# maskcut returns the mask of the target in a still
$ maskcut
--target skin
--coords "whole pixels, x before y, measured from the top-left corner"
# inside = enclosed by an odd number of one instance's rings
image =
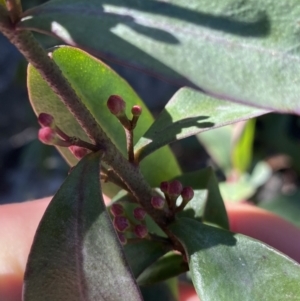
[[[51,198],[46,198],[40,200],[0,206],[0,292],[1,300],[10,301],[21,301],[23,275],[28,255],[35,231],[42,216]],[[277,216],[259,208],[246,204],[227,204],[227,210],[230,222],[230,227],[233,232],[238,232],[259,239],[283,252],[300,263],[300,229]],[[200,301],[191,286],[181,283],[179,288],[181,301]]]

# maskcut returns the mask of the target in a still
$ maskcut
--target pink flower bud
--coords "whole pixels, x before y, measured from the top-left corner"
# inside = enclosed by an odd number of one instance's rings
[[[115,216],[113,222],[114,227],[118,232],[122,232],[126,231],[129,227],[130,226],[129,222],[127,218],[123,216]]]
[[[132,107],[131,112],[133,116],[140,116],[142,112],[142,110],[141,106],[137,105],[136,105]]]
[[[54,124],[54,119],[52,115],[45,113],[41,113],[40,115],[39,113],[38,120],[39,124],[43,127],[52,127]]]
[[[161,198],[163,197],[157,196],[153,196],[151,199],[151,203],[154,208],[157,209],[163,209],[163,208],[165,204],[165,199]]]
[[[120,242],[121,242],[122,245],[125,245],[127,243],[127,239],[124,233],[118,232],[117,233],[118,237]]]
[[[173,197],[177,197],[181,194],[183,187],[181,183],[177,180],[175,180],[169,183],[168,191],[168,194]]]
[[[139,238],[145,238],[148,234],[148,230],[146,226],[144,225],[138,224],[140,225],[136,225],[134,228],[134,231],[135,235]]]
[[[138,207],[134,209],[133,213],[134,217],[138,220],[144,220],[145,216],[146,216],[146,212],[143,208],[139,207]]]
[[[110,208],[110,212],[111,212],[113,216],[119,216],[123,214],[124,213],[124,209],[122,205],[117,203],[113,203],[115,204],[112,204]]]
[[[167,193],[168,191],[169,183],[165,181],[163,181],[162,183],[161,181],[160,188],[163,193]]]
[[[71,145],[69,148],[69,149],[77,159],[81,159],[89,152],[88,149],[78,146],[74,145]]]
[[[191,187],[187,186],[189,187],[184,187],[182,190],[181,195],[184,202],[187,202],[191,200],[194,196],[194,192],[192,188],[193,187]]]
[[[38,133],[38,137],[41,142],[45,144],[52,145],[54,145],[57,139],[56,132],[52,128],[48,127],[44,127],[40,129]]]
[[[116,116],[123,114],[125,111],[126,104],[125,102],[120,96],[116,95],[111,95],[108,100],[107,102],[107,106],[110,111],[113,115],[118,115]]]

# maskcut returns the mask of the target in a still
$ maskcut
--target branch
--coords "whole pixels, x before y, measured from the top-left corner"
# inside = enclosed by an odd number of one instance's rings
[[[105,155],[102,160],[111,167],[118,177],[122,180],[129,190],[141,205],[156,222],[169,236],[173,241],[175,246],[180,245],[175,238],[172,239],[172,234],[168,231],[166,218],[162,212],[153,208],[151,204],[151,198],[153,194],[152,189],[145,180],[138,167],[127,161],[124,157],[107,136],[86,107],[81,101],[54,61],[50,58],[28,30],[20,31],[15,30],[14,26],[11,22],[7,13],[4,8],[0,6],[0,30],[19,50],[24,56],[40,73],[43,78],[57,95],[74,116],[85,131],[93,143],[100,149],[104,150]]]

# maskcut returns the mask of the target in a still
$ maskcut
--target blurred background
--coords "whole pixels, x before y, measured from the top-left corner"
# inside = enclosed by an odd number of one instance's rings
[[[269,114],[253,120],[206,132],[173,144],[172,147],[184,171],[194,171],[209,165],[214,167],[221,183],[220,187],[224,200],[233,202],[248,201],[275,212],[299,226],[300,220],[300,117],[292,115]],[[67,175],[69,168],[54,147],[44,145],[37,140],[38,123],[29,103],[26,86],[26,73],[27,63],[14,47],[0,33],[0,204],[25,201],[51,195],[55,193]],[[156,117],[167,102],[179,88],[157,78],[138,71],[126,66],[121,66],[105,61],[129,82],[145,102]],[[62,43],[49,37],[36,35],[45,48]],[[24,10],[47,1],[35,0],[26,0],[24,4]]]

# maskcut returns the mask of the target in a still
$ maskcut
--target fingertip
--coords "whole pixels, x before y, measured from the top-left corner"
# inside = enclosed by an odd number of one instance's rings
[[[39,222],[51,198],[46,198],[40,200],[14,204],[1,205],[0,208],[0,247],[0,300],[11,301],[20,301],[22,288],[23,276],[28,256],[35,232]]]
[[[182,301],[200,301],[199,297],[198,297],[196,292],[193,286],[189,284],[180,282],[179,285],[179,300]]]

